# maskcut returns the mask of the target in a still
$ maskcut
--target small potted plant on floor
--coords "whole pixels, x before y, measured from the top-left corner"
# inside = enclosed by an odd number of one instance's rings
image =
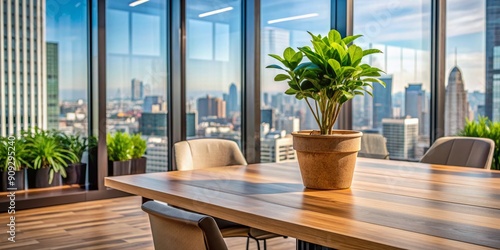
[[[108,176],[129,175],[131,172],[131,162],[133,145],[130,137],[127,133],[117,132],[114,135],[108,134],[107,137],[108,167]]]
[[[44,131],[38,128],[34,128],[33,132],[24,133],[24,136],[27,142],[27,148],[33,157],[33,169],[36,169],[36,176],[35,187],[39,188],[62,185],[62,177],[66,177],[66,173],[65,169],[67,162],[71,162],[76,160],[76,155],[72,152],[64,148],[54,132],[48,131]]]
[[[136,134],[131,137],[131,139],[133,147],[132,151],[131,170],[131,174],[138,174],[145,173],[146,171],[147,159],[144,155],[146,151],[147,145],[146,141],[142,139],[140,134]]]
[[[26,145],[23,140],[21,140],[13,136],[4,138],[0,136],[0,161],[1,183],[1,191],[3,192],[11,190],[25,190],[25,169],[31,167],[30,160],[30,152],[26,149]]]
[[[309,188],[320,189],[342,189],[349,188],[351,184],[356,160],[360,145],[361,132],[345,130],[332,130],[339,115],[342,106],[357,95],[372,94],[369,90],[374,82],[385,86],[384,82],[376,78],[383,71],[362,62],[363,57],[373,53],[382,53],[377,49],[369,49],[365,50],[351,43],[361,35],[342,37],[337,30],[331,30],[327,36],[315,35],[310,33],[312,46],[299,47],[297,51],[289,47],[284,50],[283,57],[273,54],[269,55],[278,60],[284,67],[277,65],[270,65],[266,68],[283,70],[286,74],[276,74],[274,81],[287,81],[289,87],[284,93],[295,96],[298,100],[305,100],[319,127],[319,131],[310,130],[293,132],[293,145],[297,152],[299,164],[304,185]],[[302,62],[303,57],[307,57],[308,62]]]
[[[68,162],[66,170],[67,174],[65,181],[66,184],[79,184],[81,178],[85,178],[81,174],[82,170],[85,170],[86,164],[81,162],[83,154],[87,148],[87,139],[79,135],[68,135],[61,133],[60,135],[60,139],[64,147],[68,150],[74,153],[76,157],[72,162]]]

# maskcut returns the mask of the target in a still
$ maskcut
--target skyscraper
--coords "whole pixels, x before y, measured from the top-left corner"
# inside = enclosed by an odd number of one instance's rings
[[[468,117],[469,113],[469,105],[467,101],[467,93],[464,88],[464,84],[461,71],[456,65],[450,73],[448,80],[448,84],[446,88],[445,111],[445,135],[455,135],[462,130]]]
[[[143,112],[155,112],[162,111],[160,110],[167,111],[162,109],[163,99],[161,96],[146,96],[143,103]]]
[[[428,125],[428,118],[425,116],[429,115],[426,98],[425,92],[422,88],[422,83],[416,84],[409,84],[409,86],[405,88],[405,116],[409,116],[413,118],[419,118],[419,135],[424,135],[428,133],[426,130],[426,125]]]
[[[59,79],[58,48],[58,44],[49,42],[46,44],[47,54],[46,60],[47,72],[47,129],[59,129],[59,85],[58,83]]]
[[[382,122],[381,124],[383,118],[392,118],[392,75],[387,75],[379,78],[387,84],[385,88],[381,85],[377,83],[373,84],[373,128],[381,128]]]
[[[485,115],[494,121],[500,121],[500,20],[500,1],[496,0],[486,0],[486,57],[486,85],[485,108]]]
[[[0,6],[0,33],[2,48],[0,52],[0,135],[4,136],[17,133],[22,129],[37,126],[43,128],[47,128],[47,102],[46,71],[45,16],[45,1],[41,0],[31,1],[12,1],[8,5],[5,0]]]
[[[417,144],[418,138],[418,118],[402,118],[398,119],[382,119],[383,130],[383,135],[387,140],[386,144],[390,159],[398,159],[402,160],[415,159],[415,152]]]
[[[233,113],[240,111],[240,109],[238,103],[238,93],[236,85],[233,82],[230,86],[229,91],[229,95],[227,96],[227,100],[223,100],[226,102],[226,117],[230,117]]]
[[[143,82],[135,78],[131,80],[131,98],[133,101],[138,100],[142,100],[144,97],[144,84]]]
[[[197,100],[198,120],[199,121],[201,121],[203,117],[214,116],[218,118],[225,118],[226,112],[225,113],[226,107],[226,103],[220,98],[214,97],[210,97],[208,94],[206,97],[200,98]]]

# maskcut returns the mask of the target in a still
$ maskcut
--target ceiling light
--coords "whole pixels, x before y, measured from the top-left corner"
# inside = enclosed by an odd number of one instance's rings
[[[220,9],[207,12],[203,13],[198,15],[198,17],[203,18],[201,17],[206,17],[208,16],[217,14],[225,12],[232,10],[233,10],[233,7],[228,7]]]
[[[148,0],[137,0],[129,4],[130,7],[134,7],[141,4],[150,1]]]
[[[294,20],[303,19],[319,16],[319,14],[317,13],[311,13],[309,14],[294,16],[283,18],[271,20],[268,21],[267,24],[271,24],[276,23],[290,21]]]

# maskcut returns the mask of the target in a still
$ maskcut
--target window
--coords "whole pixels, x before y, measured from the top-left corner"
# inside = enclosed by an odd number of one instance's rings
[[[324,0],[316,1],[313,5],[309,1],[297,0],[291,1],[262,1],[261,12],[261,137],[261,162],[276,162],[295,161],[296,157],[292,144],[291,132],[303,129],[313,129],[317,128],[315,121],[305,102],[296,100],[294,96],[285,95],[284,91],[289,88],[285,82],[274,82],[274,77],[278,72],[273,69],[266,69],[267,65],[280,63],[267,55],[271,54],[277,54],[281,56],[286,47],[296,48],[309,43],[310,37],[307,31],[317,34],[327,34],[330,29],[330,1]]]
[[[412,160],[418,160],[429,145],[430,125],[429,109],[430,95],[430,26],[431,17],[430,8],[431,0],[390,2],[361,0],[354,0],[354,8],[353,33],[365,35],[356,41],[363,49],[376,48],[381,50],[384,54],[373,54],[365,58],[366,62],[385,71],[386,75],[380,77],[386,84],[386,88],[378,84],[374,84],[373,92],[375,97],[368,96],[353,99],[353,128],[368,133],[381,133],[386,139],[386,145],[391,159]],[[396,133],[390,129],[399,126],[404,131]]]
[[[167,171],[168,154],[167,147],[167,103],[168,99],[167,86],[167,2],[162,0],[153,0],[134,6],[129,6],[129,2],[115,0],[107,2],[106,12],[107,60],[107,127],[107,133],[123,132],[131,135],[140,133],[142,138],[147,141],[146,157],[147,161],[146,172],[152,172]]]
[[[241,144],[241,109],[242,53],[241,0],[228,0],[215,2],[196,0],[188,0],[186,4],[187,29],[186,37],[187,41],[186,76],[186,135],[188,139],[208,137],[229,139]]]

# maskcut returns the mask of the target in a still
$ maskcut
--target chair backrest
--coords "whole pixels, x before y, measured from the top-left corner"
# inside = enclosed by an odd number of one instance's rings
[[[227,250],[227,247],[219,230],[215,221],[212,217],[182,210],[167,205],[152,201],[148,201],[142,205],[142,209],[149,214],[149,216],[155,249],[160,250],[194,249],[219,250]]]
[[[437,139],[420,161],[424,163],[459,166],[490,169],[492,161],[495,145],[492,139],[471,137],[442,137]]]
[[[364,133],[361,139],[361,149],[358,153],[358,156],[363,157],[381,159],[389,159],[389,153],[387,149],[386,143],[386,139],[380,134]]]
[[[178,170],[188,170],[220,166],[243,165],[248,165],[237,144],[233,141],[221,139],[194,139],[196,140],[181,141],[174,144],[174,158],[175,164]]]

